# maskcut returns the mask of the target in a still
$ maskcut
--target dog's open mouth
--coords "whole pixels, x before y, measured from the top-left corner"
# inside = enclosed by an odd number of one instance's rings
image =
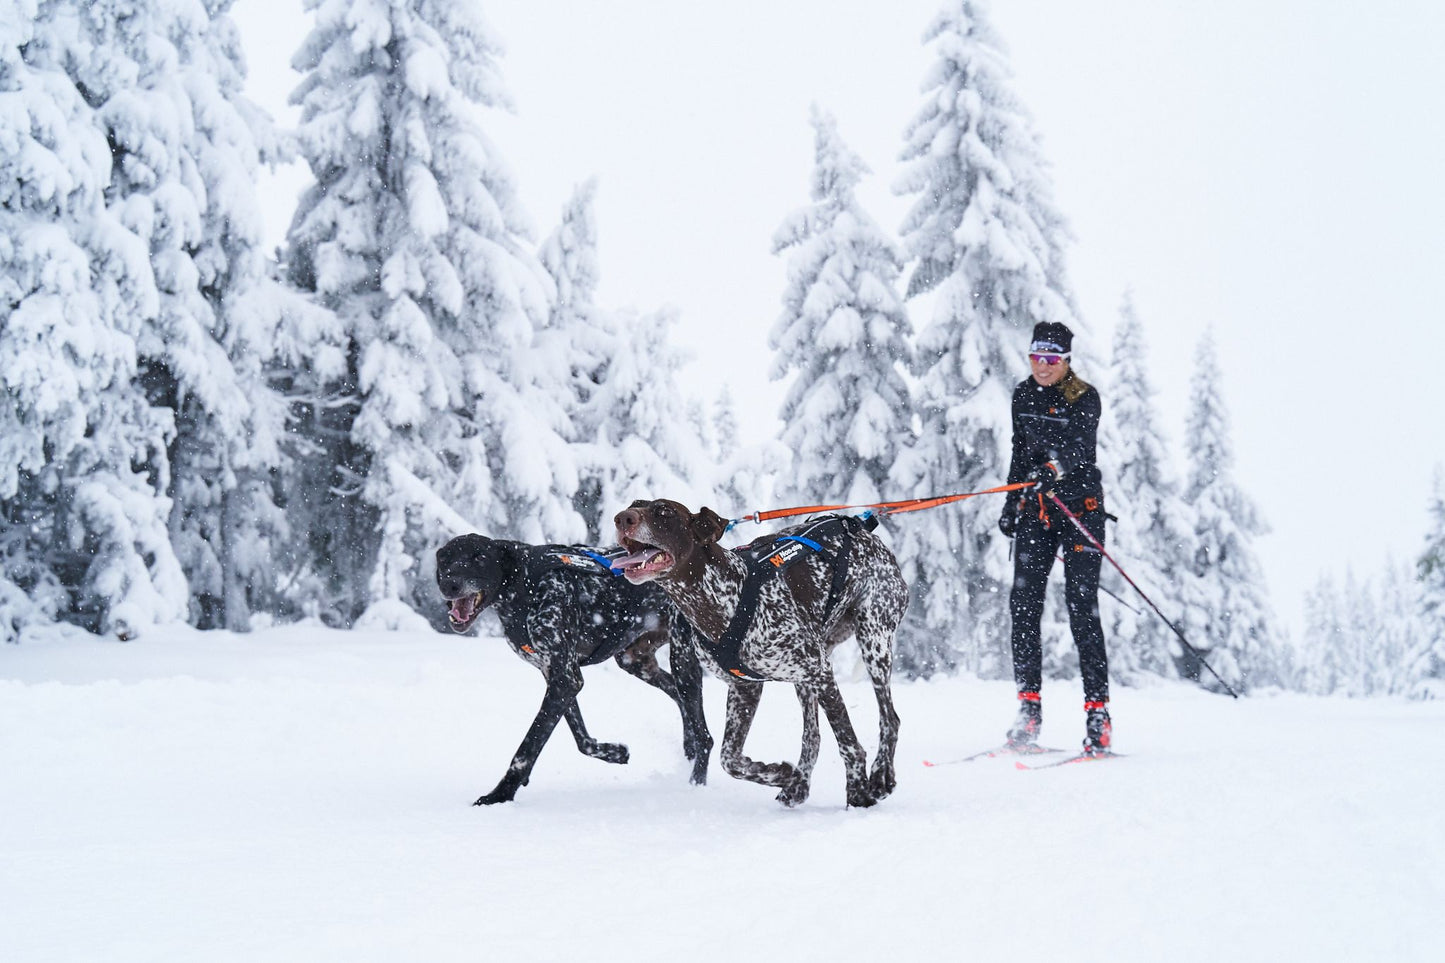
[[[449,615],[449,620],[453,630],[459,632],[465,631],[476,619],[482,610],[484,597],[481,591],[473,594],[450,600]]]
[[[664,549],[624,539],[623,546],[631,553],[612,562],[612,567],[621,571],[630,582],[639,582],[665,575],[674,566],[674,557]]]

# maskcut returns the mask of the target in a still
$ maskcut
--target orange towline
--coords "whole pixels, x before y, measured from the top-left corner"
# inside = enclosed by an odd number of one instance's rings
[[[751,521],[758,524],[775,519],[828,512],[848,510],[870,510],[880,515],[909,512],[931,508],[983,495],[1001,493],[1034,487],[1034,482],[1021,482],[973,492],[959,493],[941,496],[866,504],[848,504],[803,506],[755,512],[734,520],[734,522]]]

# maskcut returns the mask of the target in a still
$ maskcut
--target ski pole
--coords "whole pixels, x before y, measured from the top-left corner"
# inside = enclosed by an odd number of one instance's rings
[[[1185,647],[1216,679],[1232,697],[1238,699],[1239,695],[1208,663],[1201,652],[1191,645],[1180,629],[1171,621],[1164,614],[1112,557],[1074,514],[1052,490],[1046,493],[1065,515],[1085,536],[1089,541],[1114,567],[1125,580],[1176,635]]]

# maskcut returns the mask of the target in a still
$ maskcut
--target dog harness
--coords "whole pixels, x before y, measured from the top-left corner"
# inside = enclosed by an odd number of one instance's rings
[[[584,575],[621,577],[621,571],[613,569],[613,560],[626,556],[626,550],[620,547],[599,549],[583,546],[544,545],[540,546],[528,546],[523,563],[525,581],[530,584],[535,576],[554,571],[564,570]],[[514,629],[519,637],[518,646],[527,655],[535,654],[530,629],[525,618],[517,620]],[[614,656],[623,646],[602,646],[588,659],[581,662],[583,666],[597,664]]]
[[[721,638],[710,646],[705,635],[697,633],[696,638],[723,669],[736,678],[759,682],[766,680],[741,661],[740,649],[754,618],[763,585],[801,559],[819,558],[832,563],[832,575],[824,618],[830,617],[841,595],[847,576],[853,539],[856,533],[876,529],[878,518],[871,514],[862,517],[830,515],[819,519],[800,531],[766,536],[733,550],[747,568],[738,605]],[[840,543],[835,551],[830,552],[823,547],[820,540],[840,536]]]
[[[613,568],[613,561],[626,555],[626,550],[619,547],[604,550],[580,546],[564,546],[551,545],[535,547],[527,553],[527,566],[530,571],[542,572],[560,569],[580,570],[594,574],[606,574],[621,578],[621,570]]]

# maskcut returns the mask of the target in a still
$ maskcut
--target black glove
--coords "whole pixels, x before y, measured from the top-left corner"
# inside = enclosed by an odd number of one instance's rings
[[[1019,519],[1018,512],[1012,504],[1006,505],[998,521],[998,526],[1003,535],[1009,538],[1013,538],[1015,534]]]
[[[1028,473],[1025,480],[1033,483],[1038,490],[1046,492],[1059,480],[1060,474],[1052,463],[1045,463],[1037,466]]]

